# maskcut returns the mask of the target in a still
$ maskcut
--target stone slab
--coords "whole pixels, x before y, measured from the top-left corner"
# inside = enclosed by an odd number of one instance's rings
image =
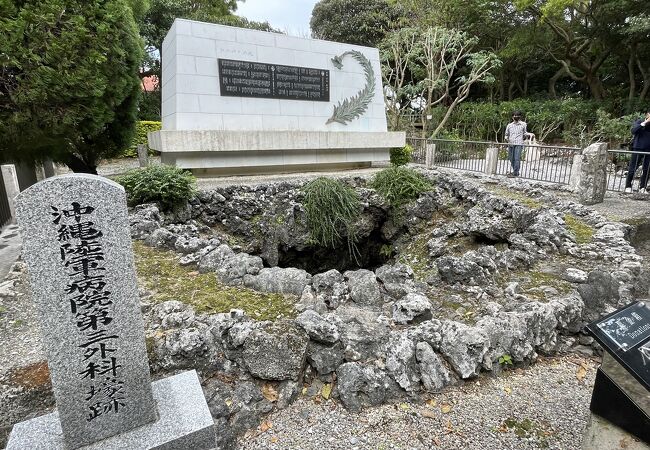
[[[82,447],[82,450],[147,450],[151,449],[162,450],[206,450],[216,447],[216,439],[212,419],[196,371],[188,371],[175,376],[160,380],[152,384],[154,399],[158,406],[159,418],[156,422],[148,424],[119,435]],[[16,424],[13,429],[9,439],[7,450],[66,450],[63,439],[58,413],[54,412],[34,419]]]
[[[401,147],[405,145],[406,132],[335,132],[301,131],[236,131],[214,130],[162,130],[148,133],[149,146],[153,149],[163,153],[168,152],[180,153],[195,152],[208,152],[213,153],[251,151],[325,150],[346,149],[364,149]]]
[[[625,449],[630,450],[650,450],[650,446],[613,424],[597,415],[592,413],[588,421],[587,427],[585,431],[581,450]]]
[[[74,449],[129,430],[156,420],[156,408],[153,399],[132,251],[125,191],[121,186],[105,178],[82,173],[49,178],[33,185],[18,196],[16,209],[23,240],[23,256],[27,265],[32,295],[40,321],[40,326],[62,428],[68,448]]]

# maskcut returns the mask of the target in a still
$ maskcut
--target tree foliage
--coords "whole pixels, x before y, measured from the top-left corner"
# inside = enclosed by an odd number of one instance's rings
[[[333,41],[374,47],[378,44],[388,31],[395,27],[397,22],[401,16],[399,7],[391,4],[386,0],[370,0],[366,1],[350,0],[321,0],[314,7],[310,23],[313,37]]]
[[[161,65],[162,43],[176,18],[187,19],[272,32],[278,32],[267,22],[257,22],[235,15],[237,4],[236,0],[130,0],[134,2],[147,2],[147,6],[139,17],[138,23],[141,35],[145,44],[145,54],[140,72],[140,78],[151,76],[161,79]],[[160,93],[159,89],[142,97],[139,119],[144,120],[160,120]]]
[[[500,67],[501,63],[494,53],[483,50],[475,51],[478,39],[456,29],[450,29],[436,26],[422,29],[414,28],[404,28],[393,34],[384,41],[381,52],[385,79],[389,88],[387,92],[389,110],[397,116],[417,102],[424,130],[427,130],[428,117],[432,108],[438,105],[446,105],[447,112],[438,123],[433,131],[433,136],[441,131],[454,109],[469,97],[472,87],[478,83],[492,83],[494,79],[493,71]],[[411,78],[410,83],[405,83],[407,74]]]
[[[142,42],[138,35],[130,4],[124,0],[0,0],[0,154],[2,158],[20,161],[38,161],[46,158],[65,163],[73,170],[93,173],[100,158],[114,155],[127,146],[133,133],[139,91],[138,68],[142,58]]]

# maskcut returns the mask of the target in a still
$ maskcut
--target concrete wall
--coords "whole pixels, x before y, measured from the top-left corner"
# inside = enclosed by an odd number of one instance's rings
[[[163,130],[251,130],[274,131],[285,130],[300,131],[387,132],[378,49],[373,48],[315,40],[199,22],[177,19],[164,40],[162,54],[162,114]],[[330,71],[330,102],[230,97],[221,97],[218,73],[218,58],[325,69]],[[366,112],[359,118],[346,125],[336,123],[326,124],[335,104],[358,93],[365,85],[364,71],[357,61],[347,55],[343,60],[343,69],[336,69],[330,59],[352,49],[360,51],[372,62],[375,78],[375,95]]]

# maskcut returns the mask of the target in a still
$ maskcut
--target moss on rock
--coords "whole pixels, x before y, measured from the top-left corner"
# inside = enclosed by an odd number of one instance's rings
[[[140,283],[153,292],[153,302],[161,302],[171,300],[177,300],[190,305],[199,313],[214,313],[227,312],[233,309],[242,309],[251,317],[257,320],[275,320],[281,318],[293,318],[296,313],[294,309],[295,298],[278,294],[262,293],[242,287],[227,286],[219,282],[214,273],[201,274],[186,267],[181,267],[177,261],[177,256],[174,252],[152,249],[139,242],[134,242],[134,249],[137,272]]]

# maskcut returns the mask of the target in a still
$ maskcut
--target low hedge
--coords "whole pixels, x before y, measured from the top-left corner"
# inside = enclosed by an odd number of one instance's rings
[[[137,146],[141,144],[148,145],[147,133],[161,130],[161,122],[157,121],[138,121],[136,124],[136,130],[130,146],[121,152],[120,157],[137,157]],[[148,153],[152,154],[153,152],[150,148]]]

